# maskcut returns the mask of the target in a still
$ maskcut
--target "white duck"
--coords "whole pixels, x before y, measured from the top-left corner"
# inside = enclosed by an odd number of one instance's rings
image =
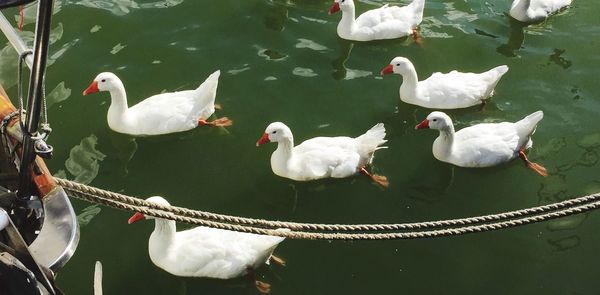
[[[541,21],[546,18],[551,14],[556,12],[565,7],[571,4],[572,0],[514,0],[511,6],[509,14],[514,18],[522,22],[529,23],[534,22]]]
[[[203,277],[223,279],[230,279],[248,274],[254,276],[253,270],[270,261],[280,264],[285,265],[284,261],[272,255],[273,250],[285,239],[281,237],[261,235],[224,230],[205,227],[196,227],[188,230],[176,232],[176,221],[146,216],[138,212],[128,219],[129,224],[145,219],[155,219],[155,228],[150,237],[148,245],[150,259],[158,267],[176,276],[193,277]],[[171,206],[163,197],[155,196],[145,200],[164,206]],[[258,281],[253,277],[257,288],[264,293],[268,293],[271,285]]]
[[[374,181],[384,187],[389,186],[386,177],[369,173],[364,167],[371,163],[376,149],[385,148],[379,146],[385,143],[385,129],[383,123],[378,123],[364,134],[356,138],[344,137],[318,137],[307,140],[295,147],[292,133],[288,126],[280,122],[275,122],[270,124],[256,144],[258,146],[268,142],[277,142],[278,146],[271,156],[271,168],[276,175],[299,181],[305,181],[330,177],[337,178],[344,178],[354,175],[359,172],[368,176]]]
[[[355,19],[355,8],[353,0],[335,0],[329,11],[329,15],[342,10],[342,18],[337,27],[337,32],[340,37],[344,39],[358,41],[366,41],[386,39],[394,39],[413,34],[417,41],[416,27],[422,22],[425,0],[414,0],[408,5],[402,7],[385,5],[379,8],[367,11]]]
[[[488,167],[497,165],[519,157],[525,162],[526,166],[542,176],[547,176],[546,169],[540,165],[529,161],[524,151],[532,146],[531,136],[535,131],[537,124],[543,117],[543,111],[538,111],[515,123],[510,122],[477,124],[455,132],[451,118],[446,113],[434,111],[427,118],[415,127],[415,129],[431,128],[439,130],[439,135],[433,143],[432,153],[438,160],[462,167]]]
[[[465,73],[454,71],[447,73],[434,73],[428,78],[422,81],[418,81],[417,73],[411,61],[403,57],[396,57],[381,71],[381,75],[394,73],[402,75],[403,80],[399,91],[401,100],[408,103],[428,108],[441,109],[449,109],[464,108],[484,103],[487,98],[492,96],[497,83],[500,79],[508,70],[507,65],[502,65],[482,73]]]
[[[83,93],[85,95],[102,91],[109,91],[111,98],[111,103],[107,116],[108,125],[112,130],[122,133],[134,135],[155,135],[186,131],[202,125],[223,126],[229,126],[233,123],[226,117],[209,122],[205,120],[214,113],[215,107],[214,103],[220,71],[216,71],[207,78],[197,89],[158,94],[148,98],[131,107],[128,107],[126,93],[123,83],[115,74],[108,72],[100,73]]]

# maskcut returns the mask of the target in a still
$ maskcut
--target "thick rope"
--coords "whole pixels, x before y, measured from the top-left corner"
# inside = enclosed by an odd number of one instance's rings
[[[55,178],[56,182],[73,196],[89,201],[112,206],[116,203],[123,205],[132,205],[127,208],[118,208],[136,211],[141,207],[157,210],[178,216],[230,224],[258,227],[271,229],[286,228],[296,231],[344,232],[351,231],[394,231],[441,228],[456,227],[511,220],[529,216],[534,216],[584,205],[600,201],[600,194],[595,194],[546,205],[496,214],[465,218],[413,223],[385,224],[316,224],[265,220],[218,214],[173,206],[166,207],[137,198],[96,188],[59,178]],[[150,210],[142,213],[154,216]],[[114,201],[109,204],[105,201]]]
[[[558,211],[522,217],[515,219],[475,225],[465,226],[454,228],[407,232],[377,233],[340,233],[293,231],[282,229],[270,229],[234,224],[225,223],[178,215],[171,212],[137,206],[113,200],[101,198],[84,194],[76,193],[74,196],[81,199],[123,210],[142,212],[142,214],[184,223],[234,231],[257,234],[277,236],[294,239],[323,240],[375,240],[428,238],[452,236],[503,229],[534,223],[540,222],[586,212],[600,207],[600,201],[593,202],[562,209]]]

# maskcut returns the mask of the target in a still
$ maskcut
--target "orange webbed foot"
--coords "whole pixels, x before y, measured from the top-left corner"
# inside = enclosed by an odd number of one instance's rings
[[[416,28],[412,30],[412,37],[415,41],[416,44],[421,45],[423,44],[423,42],[422,38],[416,29]]]
[[[365,167],[361,167],[363,168],[360,168],[359,172],[369,177],[373,181],[385,189],[389,187],[389,182],[386,176],[379,175],[368,172]]]
[[[547,169],[541,165],[530,161],[525,153],[525,149],[520,149],[519,152],[519,157],[524,161],[526,166],[530,169],[542,176],[547,178],[548,174]]]
[[[231,126],[233,123],[233,121],[226,117],[221,117],[223,118],[219,118],[212,121],[208,121],[204,119],[199,119],[198,122],[198,126],[204,126],[206,125],[216,127],[224,127]]]
[[[258,291],[263,294],[269,294],[271,290],[271,285],[267,283],[257,280],[255,281],[255,285]]]
[[[286,261],[283,259],[274,255],[271,255],[270,257],[270,261],[275,264],[282,266],[286,266]]]

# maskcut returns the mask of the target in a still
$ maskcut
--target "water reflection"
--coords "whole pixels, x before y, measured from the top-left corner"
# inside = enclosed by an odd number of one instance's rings
[[[443,3],[444,8],[441,10],[446,13],[442,16],[425,16],[422,23],[419,26],[419,30],[422,36],[428,38],[452,38],[453,36],[445,29],[443,33],[435,30],[445,27],[451,27],[456,29],[465,34],[470,34],[472,30],[468,28],[470,23],[480,18],[477,14],[459,10],[454,7],[455,3]]]
[[[319,75],[313,71],[313,70],[309,68],[295,67],[292,72],[293,75],[304,77],[314,77]]]
[[[93,134],[81,140],[80,144],[72,148],[70,152],[69,157],[65,162],[65,166],[68,172],[75,177],[73,180],[78,183],[87,184],[91,183],[98,173],[99,169],[99,162],[103,160],[107,156],[96,149],[96,145],[99,139]]]
[[[337,59],[335,59],[332,63],[334,70],[333,74],[334,79],[339,80],[346,78],[347,70],[345,64],[349,57],[354,44],[353,42],[348,40],[338,39],[340,42],[340,54]]]
[[[566,50],[560,49],[554,49],[553,53],[549,58],[549,62],[547,63],[554,63],[563,68],[564,69],[571,67],[572,63],[571,61],[561,56],[562,54],[566,52]]]
[[[14,48],[10,44],[6,44],[0,51],[0,83],[6,90],[17,84],[17,75],[18,55]],[[63,55],[66,50],[74,45],[76,41],[74,40],[64,45],[47,59],[47,66],[51,66],[55,61]],[[51,31],[49,40],[51,45],[55,43],[62,38],[64,31],[62,23],[58,23]],[[34,33],[29,31],[24,31],[19,34],[27,46],[31,47],[34,39]]]
[[[25,6],[23,10],[23,26],[34,23],[37,17],[37,12],[38,6],[36,5],[28,5],[30,6]],[[54,1],[53,10],[53,15],[57,14],[58,13],[62,10],[62,7],[63,1],[59,0],[55,0],[57,1]],[[18,22],[20,21],[20,17],[18,14],[14,16],[15,21]]]
[[[299,38],[298,40],[299,42],[294,46],[297,48],[306,48],[311,49],[317,51],[321,51],[329,49],[326,46],[319,44],[314,41],[307,39]]]
[[[429,204],[440,202],[445,195],[446,197],[446,192],[452,185],[454,181],[454,171],[455,167],[451,165],[441,165],[436,162],[436,169],[429,169],[432,166],[420,165],[417,170],[409,176],[404,184],[407,189],[409,198]],[[425,178],[421,175],[428,175]]]
[[[281,61],[287,58],[289,56],[288,55],[272,49],[266,49],[261,47],[257,45],[253,46],[259,51],[257,52],[258,56],[265,58],[266,60],[277,61]]]
[[[333,78],[337,80],[349,80],[364,77],[371,76],[373,73],[369,71],[361,70],[357,69],[353,69],[346,67],[346,63],[349,58],[352,49],[354,45],[354,42],[346,40],[339,38],[340,46],[340,54],[338,58],[331,62],[334,70],[332,74]]]
[[[567,237],[556,239],[548,239],[548,243],[553,247],[555,251],[565,251],[576,247],[580,245],[581,240],[579,236],[575,235],[572,235]]]
[[[102,26],[98,25],[94,25],[90,30],[91,33],[95,33],[101,30],[102,28]]]
[[[582,137],[574,144],[568,145],[569,141],[565,138],[555,138],[535,151],[545,158],[564,159],[569,159],[565,162],[556,164],[550,176],[544,180],[538,192],[540,203],[548,203],[557,202],[573,198],[577,195],[584,193],[596,193],[600,188],[600,182],[594,179],[585,179],[590,174],[586,171],[591,167],[597,166],[599,159],[598,153],[600,152],[600,133],[593,133]],[[587,214],[578,214],[550,221],[545,224],[548,231],[552,233],[547,239],[547,243],[556,251],[565,251],[579,246],[581,242],[581,238],[577,235],[573,234],[573,231],[578,229],[587,220]],[[584,177],[569,178],[568,175],[579,175]],[[578,188],[576,192],[572,192],[568,187],[574,187]],[[570,157],[564,157],[565,154]]]
[[[65,82],[63,81],[58,84],[46,97],[47,104],[47,108],[49,109],[54,105],[63,101],[64,101],[70,97],[71,93],[72,92],[70,88],[66,88],[65,86]]]
[[[114,55],[115,54],[116,54],[125,48],[128,45],[124,45],[120,43],[116,44],[111,50],[110,53]]]
[[[516,57],[515,51],[517,51],[521,48],[524,41],[524,29],[527,25],[512,18],[513,17],[508,17],[509,20],[510,32],[509,38],[506,44],[501,45],[495,50],[499,53],[505,56],[510,57]]]
[[[271,6],[267,11],[264,17],[263,24],[269,29],[276,31],[283,31],[285,22],[288,18],[288,8],[281,6]]]
[[[547,229],[551,231],[555,231],[570,230],[577,229],[585,220],[589,216],[586,214],[578,214],[580,215],[575,215],[550,221],[547,224]]]
[[[157,1],[145,3],[139,3],[133,0],[84,0],[75,2],[75,4],[84,6],[86,7],[100,9],[108,11],[118,16],[123,16],[130,13],[134,10],[142,9],[165,8],[169,8],[181,4],[184,0],[171,0]]]
[[[119,166],[118,170],[124,175],[128,175],[128,164],[135,154],[138,148],[138,145],[135,137],[128,135],[115,132],[109,132],[108,134],[112,147],[116,148],[116,153],[110,153],[116,155],[119,162]]]
[[[249,64],[244,64],[241,68],[231,69],[226,72],[232,75],[236,75],[240,73],[245,71],[250,70]]]
[[[77,215],[77,220],[80,227],[84,227],[88,225],[94,217],[100,213],[101,212],[101,208],[98,204],[94,204],[83,209],[80,214]]]

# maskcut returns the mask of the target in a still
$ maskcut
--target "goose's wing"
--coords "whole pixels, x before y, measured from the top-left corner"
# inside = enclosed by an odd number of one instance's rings
[[[572,1],[573,0],[532,0],[530,4],[530,10],[534,11],[535,12],[549,14],[557,11],[566,6],[570,5]]]
[[[154,129],[152,130],[163,129],[167,130],[174,129],[178,129],[183,127],[191,128],[195,127],[200,111],[195,108],[194,96],[195,92],[192,90],[159,94],[150,97],[142,101],[128,109],[128,114],[138,122],[140,126],[144,126],[148,129]]]
[[[464,166],[470,166],[481,167],[492,166],[509,160],[515,157],[519,142],[519,137],[514,127],[513,123],[504,122],[502,123],[491,123],[479,124],[463,129],[455,133],[455,147],[453,150],[454,155],[463,162]]]
[[[356,20],[356,25],[360,27],[375,27],[381,25],[385,23],[395,22],[399,21],[406,22],[412,21],[414,17],[414,11],[407,6],[402,7],[394,6],[388,6],[387,4],[382,7],[370,10],[365,12],[359,16]]]
[[[306,141],[294,148],[294,157],[299,169],[306,178],[320,178],[330,176],[334,170],[343,165],[354,165],[354,169],[358,165],[359,157],[357,150],[357,144],[355,139],[347,137],[318,137]]]
[[[419,90],[427,91],[432,96],[450,96],[455,97],[466,94],[470,94],[482,96],[487,88],[488,83],[482,79],[481,74],[471,73],[464,73],[456,71],[452,71],[448,73],[442,73],[438,72],[434,73],[427,79],[419,82]]]
[[[268,258],[273,250],[284,238],[243,233],[204,227],[198,227],[185,231],[176,233],[176,250],[174,255],[179,255],[178,264],[182,271],[193,273],[197,276],[205,276],[219,278],[230,278],[243,275],[248,267],[255,267],[257,263],[264,263]]]
[[[194,90],[187,90],[185,91],[175,92],[169,93],[165,93],[154,95],[129,108],[129,111],[137,117],[141,119],[151,119],[157,117],[167,118],[174,115],[188,115],[194,107]]]

